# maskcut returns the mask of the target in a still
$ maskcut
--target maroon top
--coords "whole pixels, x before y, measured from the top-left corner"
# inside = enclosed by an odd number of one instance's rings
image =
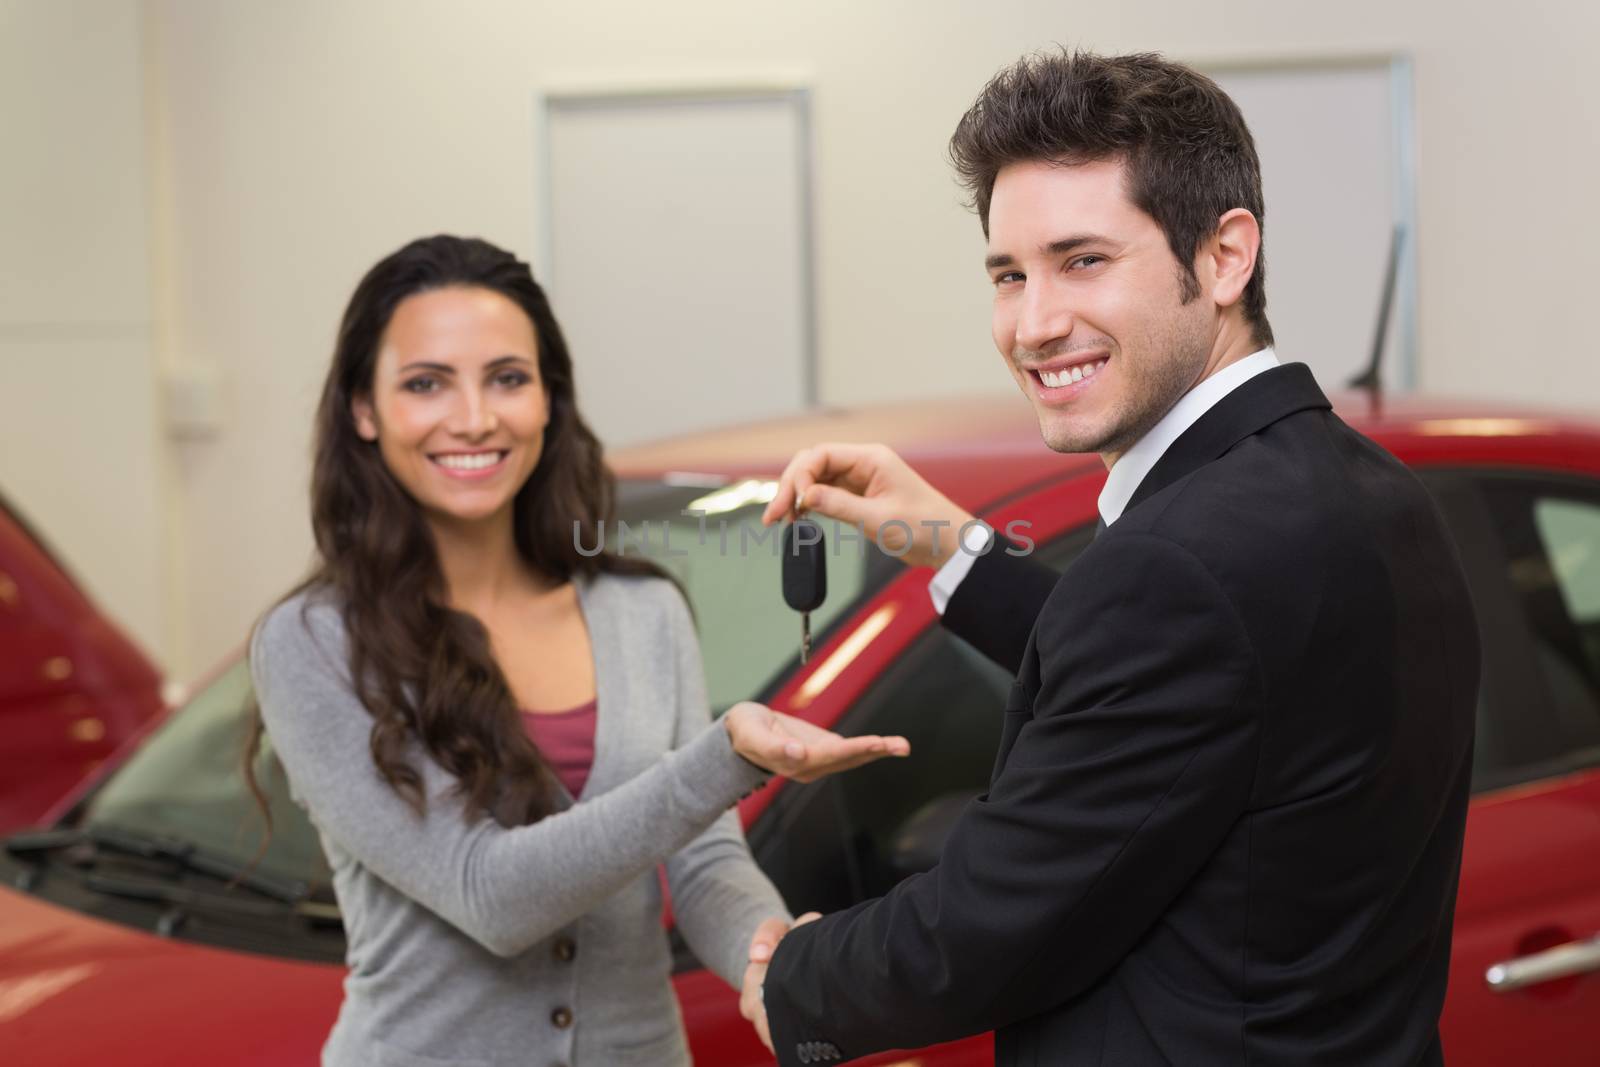
[[[521,713],[525,729],[545,761],[575,799],[579,796],[589,776],[594,758],[597,704],[594,699],[584,704],[565,711],[546,713],[525,711]]]

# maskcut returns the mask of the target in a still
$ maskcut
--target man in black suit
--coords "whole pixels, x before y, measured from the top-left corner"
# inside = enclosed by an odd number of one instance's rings
[[[747,977],[744,1006],[785,1064],[823,1063],[995,1029],[997,1063],[1019,1065],[1270,1064],[1405,1065],[1442,1063],[1438,1033],[1468,792],[1479,655],[1476,624],[1454,547],[1423,488],[1399,462],[1339,421],[1304,365],[1278,363],[1265,313],[1258,158],[1237,107],[1206,77],[1153,56],[1061,55],[1029,58],[996,76],[958,126],[951,150],[986,229],[996,343],[1056,451],[1099,451],[1110,470],[1099,508],[1106,528],[1062,577],[1002,552],[950,557],[930,587],[947,626],[1017,672],[991,788],[961,815],[936,867],[878,899],[792,930]],[[897,517],[922,534],[903,558],[934,563],[924,519],[970,519],[881,446],[824,445],[799,454],[785,473],[768,522],[800,506],[875,529]]]

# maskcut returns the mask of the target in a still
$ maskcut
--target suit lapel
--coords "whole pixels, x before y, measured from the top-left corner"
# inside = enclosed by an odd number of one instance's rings
[[[1185,476],[1226,453],[1239,442],[1291,414],[1312,409],[1331,410],[1331,405],[1304,363],[1285,364],[1254,376],[1219,401],[1176,439],[1138,486],[1123,513]],[[1032,717],[1040,685],[1037,625],[1029,639],[1023,662],[1006,707],[1001,739],[991,782],[1000,776],[1021,728]],[[1102,519],[1095,532],[1098,538],[1107,529]]]
[[[1284,364],[1256,375],[1226,395],[1189,427],[1171,445],[1137,487],[1124,512],[1207,463],[1219,458],[1242,440],[1297,411],[1332,408],[1305,363]]]

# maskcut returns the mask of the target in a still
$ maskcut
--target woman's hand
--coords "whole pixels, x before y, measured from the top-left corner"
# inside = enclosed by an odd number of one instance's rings
[[[770,772],[801,782],[808,782],[890,756],[903,757],[910,753],[910,743],[903,737],[862,736],[848,738],[753,702],[741,702],[730,708],[721,719],[738,754]]]

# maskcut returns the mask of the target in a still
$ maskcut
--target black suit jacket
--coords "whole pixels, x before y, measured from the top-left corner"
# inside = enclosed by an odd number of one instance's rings
[[[1442,1063],[1438,1034],[1468,793],[1479,660],[1477,628],[1455,549],[1428,495],[1404,465],[1338,420],[1304,365],[1286,365],[1256,376],[1223,399],[1175,442],[1139,487],[1127,510],[1060,578],[997,551],[979,560],[950,603],[945,623],[1017,671],[991,788],[962,814],[936,867],[874,900],[796,930],[779,945],[764,995],[781,1064],[818,1063],[996,1030],[996,1062],[1011,1065],[1280,1064],[1405,1065]]]

